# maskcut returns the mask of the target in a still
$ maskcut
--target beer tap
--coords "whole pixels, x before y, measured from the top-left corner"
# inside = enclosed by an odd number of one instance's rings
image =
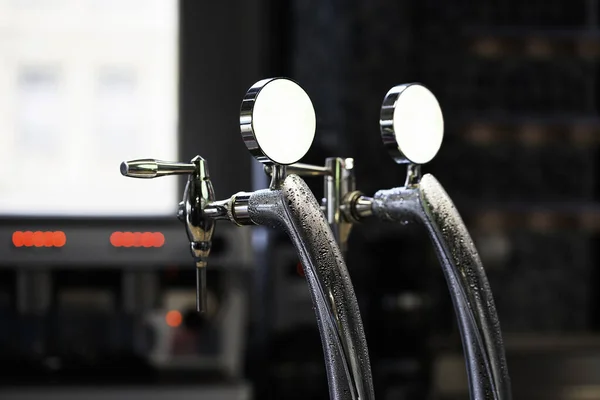
[[[421,175],[421,166],[432,160],[441,147],[444,131],[444,121],[440,106],[435,96],[423,85],[416,83],[395,86],[385,95],[380,112],[380,133],[384,145],[395,163],[407,165],[406,181],[402,187],[379,191],[371,198],[354,189],[354,179],[348,179],[352,174],[353,161],[348,168],[344,169],[345,163],[340,161],[342,173],[338,173],[329,167],[331,160],[344,160],[339,158],[328,158],[324,167],[304,164],[292,164],[286,168],[302,176],[325,175],[325,184],[340,189],[332,192],[326,191],[322,203],[334,232],[339,232],[340,247],[345,249],[348,236],[340,233],[349,233],[352,225],[368,218],[376,218],[383,221],[405,224],[411,220],[424,224],[434,246],[449,288],[460,330],[467,369],[471,399],[508,400],[512,397],[501,331],[492,293],[480,258],[467,229],[452,201],[439,182],[430,174]],[[346,184],[343,179],[351,181],[352,185]]]
[[[301,260],[315,309],[325,360],[331,399],[374,399],[374,393],[367,344],[355,294],[345,263],[330,226],[313,194],[293,168],[286,170],[289,165],[295,165],[306,154],[314,138],[316,127],[315,111],[308,95],[297,83],[285,78],[273,78],[259,81],[250,88],[243,99],[240,112],[240,127],[242,138],[251,154],[266,166],[272,176],[269,188],[250,192],[239,192],[224,200],[216,200],[206,160],[198,155],[188,163],[162,161],[151,159],[140,159],[121,163],[121,174],[137,178],[153,178],[172,175],[189,175],[177,216],[185,225],[197,274],[197,307],[200,312],[206,307],[206,271],[216,220],[228,220],[237,225],[263,225],[284,230],[291,239]],[[341,167],[332,167],[332,170],[342,171]]]

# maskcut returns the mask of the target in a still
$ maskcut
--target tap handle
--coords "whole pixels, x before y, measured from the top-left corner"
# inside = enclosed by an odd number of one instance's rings
[[[169,175],[189,175],[182,202],[180,202],[177,214],[178,219],[185,224],[187,234],[191,247],[191,252],[196,264],[197,308],[200,313],[206,309],[206,266],[211,247],[211,242],[216,222],[205,214],[205,208],[215,200],[214,190],[210,179],[206,160],[197,155],[188,163],[164,161],[152,159],[140,159],[123,162],[120,167],[121,174],[128,177],[141,178],[154,178]]]
[[[193,163],[188,163],[164,161],[152,159],[139,159],[135,160],[127,161],[121,163],[120,170],[122,175],[128,177],[149,179],[169,175],[181,175],[192,174],[197,171],[197,166]]]
[[[389,90],[383,101],[380,114],[380,131],[384,145],[395,162],[399,164],[425,164],[433,159],[441,147],[444,133],[444,123],[441,108],[436,98],[430,90],[418,83],[411,83],[396,86]]]

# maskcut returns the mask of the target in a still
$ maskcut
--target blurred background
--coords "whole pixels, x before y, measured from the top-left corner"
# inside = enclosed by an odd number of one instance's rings
[[[317,112],[317,137],[304,162],[323,164],[326,156],[354,157],[358,188],[370,196],[377,190],[403,185],[406,171],[388,157],[379,137],[379,108],[386,92],[398,83],[422,82],[437,95],[445,114],[446,134],[440,153],[423,171],[435,174],[453,198],[478,247],[494,293],[504,335],[515,399],[600,399],[600,306],[597,244],[600,230],[597,147],[600,130],[600,8],[598,0],[445,0],[268,0],[215,2],[180,0],[0,0],[0,398],[5,399],[168,399],[329,398],[322,351],[309,293],[291,243],[278,231],[219,224],[209,265],[209,311],[201,317],[194,312],[195,290],[194,269],[184,228],[174,216],[184,183],[182,179],[136,180],[121,178],[118,167],[123,160],[147,157],[187,161],[198,153],[208,160],[217,198],[267,186],[267,179],[240,139],[238,120],[241,99],[250,86],[262,78],[287,75],[300,83],[311,97]],[[468,397],[460,340],[446,285],[425,231],[417,226],[395,227],[366,222],[354,228],[347,261],[360,304],[371,355],[376,395],[383,399],[463,399]],[[306,178],[318,199],[323,195],[321,178]]]

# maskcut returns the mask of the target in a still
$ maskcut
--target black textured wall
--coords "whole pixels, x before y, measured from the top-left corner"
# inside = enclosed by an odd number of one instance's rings
[[[587,7],[594,2],[532,1],[482,1],[475,3],[463,1],[297,1],[293,3],[289,74],[299,81],[312,96],[318,115],[318,139],[308,161],[321,163],[324,156],[355,156],[358,187],[369,195],[378,189],[403,184],[404,168],[393,164],[380,143],[378,128],[379,108],[386,91],[396,84],[414,81],[425,83],[437,95],[446,115],[446,138],[439,156],[425,170],[435,174],[456,202],[478,243],[490,277],[505,332],[567,332],[590,330],[594,325],[592,290],[594,275],[593,235],[596,229],[596,150],[594,138],[599,126],[596,106],[598,41],[588,29],[595,29],[598,11]],[[379,228],[369,225],[360,227],[350,266],[358,271],[366,264],[387,270],[387,278],[398,280],[403,277],[402,266],[385,264],[391,252],[402,253],[400,262],[410,264],[432,259],[419,254],[431,250],[425,239],[417,244],[389,246],[373,255],[365,238],[373,237]],[[388,229],[389,236],[409,239],[405,230]]]

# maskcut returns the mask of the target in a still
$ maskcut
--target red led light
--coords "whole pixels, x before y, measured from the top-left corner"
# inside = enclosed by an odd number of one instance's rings
[[[154,242],[154,235],[150,232],[144,232],[141,236],[141,245],[144,247],[152,247]]]
[[[44,246],[47,247],[53,247],[54,244],[53,239],[53,232],[47,231],[48,232],[43,232],[43,236]]]
[[[44,245],[45,240],[44,239],[44,232],[39,231],[35,231],[33,235],[33,243],[35,247],[43,247]]]
[[[54,247],[61,247],[65,245],[67,240],[66,235],[64,232],[60,231],[55,231],[57,232],[53,232],[52,238],[53,242]]]
[[[66,243],[66,234],[62,231],[34,231],[36,232],[28,231],[15,231],[12,236],[12,242],[15,247],[63,247]]]
[[[29,247],[33,246],[33,232],[29,231],[27,231],[23,233],[23,244],[24,246]]]
[[[121,239],[122,235],[122,232],[120,232],[116,231],[118,232],[113,232],[110,237],[110,242],[114,247],[118,247],[120,244]]]
[[[156,233],[153,233],[153,240],[156,246],[157,247],[161,247],[163,246],[165,242],[165,238],[163,234],[158,232],[154,232]]]
[[[24,241],[23,232],[18,231],[13,233],[12,238],[13,245],[16,247],[21,247],[24,245]]]
[[[161,247],[165,244],[165,239],[163,234],[159,232],[113,232],[110,237],[110,242],[113,247],[133,247],[137,248],[142,247],[146,248],[155,247]]]
[[[165,318],[167,325],[173,328],[180,326],[183,320],[182,314],[178,311],[176,310],[172,310],[168,312],[167,313],[165,317]]]
[[[125,247],[131,247],[133,246],[134,238],[134,233],[132,232],[124,232],[123,237],[122,235],[123,243],[122,245]]]
[[[305,276],[303,267],[301,263],[302,262],[298,262],[296,266],[296,271],[298,274],[299,275],[303,277]]]

